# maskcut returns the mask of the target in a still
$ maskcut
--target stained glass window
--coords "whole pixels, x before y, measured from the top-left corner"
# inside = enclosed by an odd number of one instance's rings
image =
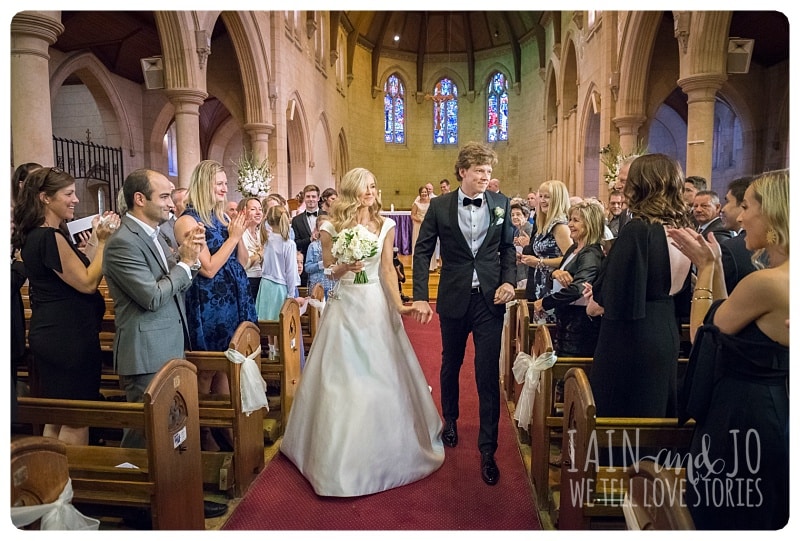
[[[496,71],[493,75],[489,83],[487,94],[487,126],[488,142],[508,141],[508,85],[507,80],[502,73]]]
[[[387,80],[384,86],[384,141],[388,143],[401,144],[405,143],[404,125],[405,119],[404,85],[397,75],[393,74]]]
[[[443,78],[436,84],[432,98],[434,103],[433,114],[434,125],[433,126],[434,144],[453,145],[458,144],[458,93],[457,86],[449,78]]]

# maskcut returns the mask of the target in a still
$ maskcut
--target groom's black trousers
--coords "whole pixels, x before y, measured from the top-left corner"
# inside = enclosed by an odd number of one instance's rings
[[[479,400],[479,410],[480,426],[478,438],[478,447],[480,451],[494,453],[497,447],[499,414],[500,410],[499,361],[502,334],[503,316],[490,307],[482,293],[472,293],[467,314],[459,318],[451,318],[440,315],[440,322],[443,350],[440,377],[442,408],[443,417],[447,420],[456,420],[459,416],[459,375],[464,359],[467,338],[472,332],[475,351],[475,374]]]

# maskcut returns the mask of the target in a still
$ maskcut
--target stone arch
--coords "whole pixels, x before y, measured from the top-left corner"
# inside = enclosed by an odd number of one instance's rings
[[[307,184],[308,166],[310,159],[310,146],[307,140],[310,132],[307,121],[308,117],[302,100],[296,91],[290,94],[289,100],[295,100],[295,110],[293,120],[287,116],[287,167],[288,173],[287,188],[290,198]]]
[[[164,62],[164,81],[166,89],[195,89],[205,91],[205,69],[200,67],[197,57],[197,48],[195,31],[202,29],[197,19],[197,12],[191,11],[153,11],[161,45]],[[207,17],[213,22],[216,18],[215,14],[211,17]]]
[[[349,168],[350,159],[346,133],[344,129],[340,129],[337,139],[337,145],[335,161],[335,172],[334,174],[337,187],[338,186],[342,178]]]
[[[223,11],[221,16],[233,45],[239,65],[244,103],[245,124],[271,123],[270,87],[273,86],[270,69],[269,44],[270,29],[269,20],[269,12],[255,11]]]
[[[114,118],[117,129],[116,135],[107,130],[107,135],[116,136],[119,140],[114,144],[109,140],[110,146],[119,146],[129,149],[130,155],[134,155],[135,150],[134,146],[133,127],[130,120],[130,115],[125,103],[105,67],[92,53],[84,52],[68,56],[54,71],[50,79],[51,109],[52,99],[69,76],[73,74],[77,75],[88,88],[95,100],[106,124],[108,127],[110,117]]]
[[[653,50],[663,12],[655,11],[638,11],[630,13],[623,27],[619,68],[620,78],[616,113],[618,117],[643,117],[649,70],[642,67],[650,66]]]
[[[600,97],[601,93],[600,87],[591,81],[581,107],[582,113],[578,140],[583,144],[578,146],[576,156],[576,165],[581,167],[576,170],[576,194],[582,194],[585,198],[591,195],[602,197],[605,193],[600,182],[602,165],[599,158],[601,130],[600,117],[600,103],[592,100],[593,93]],[[593,108],[598,107],[597,111]]]
[[[311,176],[313,183],[318,185],[321,190],[335,185],[333,151],[329,121],[326,111],[321,111],[314,132],[311,134],[312,140],[311,148],[314,150],[310,158],[309,166],[311,170]]]

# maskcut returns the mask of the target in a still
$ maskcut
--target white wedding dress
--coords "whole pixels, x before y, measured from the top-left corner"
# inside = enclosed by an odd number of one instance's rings
[[[444,450],[441,438],[442,422],[420,365],[405,331],[401,317],[387,301],[380,283],[379,265],[384,238],[396,222],[386,218],[378,238],[379,253],[364,261],[369,283],[353,284],[353,272],[344,276],[325,307],[318,332],[311,347],[283,437],[281,450],[310,482],[317,494],[325,496],[357,496],[375,493],[414,482],[429,475],[443,464]],[[321,226],[334,237],[335,231],[329,221]]]

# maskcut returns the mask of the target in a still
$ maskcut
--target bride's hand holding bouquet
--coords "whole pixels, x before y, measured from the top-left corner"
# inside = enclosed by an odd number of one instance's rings
[[[332,248],[332,254],[339,263],[347,266],[347,270],[355,273],[354,284],[364,284],[369,282],[367,275],[363,268],[363,260],[376,255],[378,250],[378,245],[376,237],[364,225],[358,224],[353,227],[341,231],[334,241]]]

